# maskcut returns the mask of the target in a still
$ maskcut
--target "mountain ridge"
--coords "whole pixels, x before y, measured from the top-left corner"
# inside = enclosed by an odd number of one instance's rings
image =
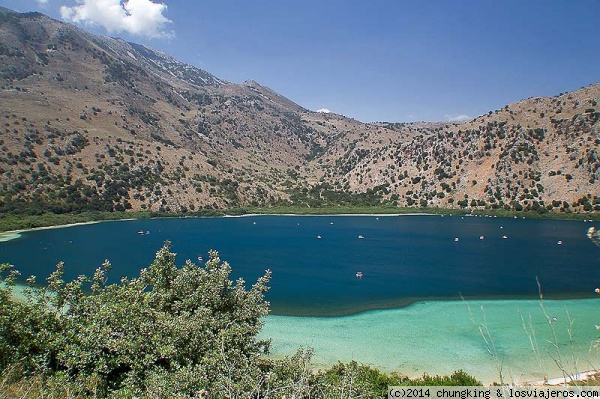
[[[92,210],[159,210],[185,212],[194,210],[251,206],[303,206],[310,207],[347,205],[432,206],[451,209],[502,209],[564,212],[600,210],[600,161],[597,154],[600,141],[600,83],[552,97],[539,97],[523,100],[463,123],[363,123],[337,114],[312,112],[258,82],[231,83],[146,46],[93,34],[38,13],[0,12],[0,117],[3,123],[0,147],[0,209],[7,213],[54,211],[58,213]]]

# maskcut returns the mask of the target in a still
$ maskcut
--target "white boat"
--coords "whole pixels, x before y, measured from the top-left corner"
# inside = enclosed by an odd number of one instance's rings
[[[562,245],[563,241],[562,243],[562,240],[559,240],[557,243],[558,245]]]
[[[318,239],[320,239],[323,238],[319,235],[318,234],[316,238]]]
[[[459,240],[458,236],[457,238],[456,236],[454,239],[455,242],[458,242]]]
[[[478,238],[481,240],[484,240],[485,237],[482,235]]]
[[[358,238],[359,239],[364,239],[364,236],[363,235],[359,235]]]
[[[505,235],[504,234],[502,238],[504,239],[508,239],[509,238]]]
[[[356,272],[356,276],[357,278],[361,278],[363,277],[363,273],[361,271],[357,271],[359,272]]]
[[[144,235],[144,232],[141,230],[137,232],[137,234],[142,235]]]

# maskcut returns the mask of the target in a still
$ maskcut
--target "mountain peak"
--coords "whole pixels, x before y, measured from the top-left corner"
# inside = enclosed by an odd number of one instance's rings
[[[0,6],[0,14],[19,14],[16,11]]]

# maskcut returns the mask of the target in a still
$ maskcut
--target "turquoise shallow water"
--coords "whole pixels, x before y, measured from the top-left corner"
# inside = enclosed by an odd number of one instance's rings
[[[390,371],[397,371],[413,377],[429,374],[449,374],[458,369],[468,372],[487,384],[500,380],[500,370],[505,381],[518,382],[542,380],[544,376],[562,376],[561,368],[569,373],[600,368],[599,351],[592,345],[600,336],[594,324],[600,323],[600,300],[596,299],[544,301],[544,307],[549,317],[556,317],[556,322],[547,322],[538,300],[448,301],[419,302],[405,308],[367,312],[343,317],[310,317],[268,316],[260,337],[272,339],[272,356],[277,357],[292,354],[300,346],[314,348],[314,363],[323,367],[342,361],[353,360]],[[483,331],[490,345],[486,344],[481,331]]]

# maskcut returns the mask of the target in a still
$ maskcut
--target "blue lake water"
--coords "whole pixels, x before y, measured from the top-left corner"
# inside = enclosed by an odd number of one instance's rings
[[[235,277],[242,276],[251,283],[268,268],[274,272],[268,296],[273,314],[268,317],[262,334],[273,339],[274,356],[293,353],[299,345],[315,347],[315,362],[325,365],[350,359],[411,374],[446,373],[461,368],[489,381],[498,379],[494,359],[502,358],[503,366],[515,378],[531,379],[558,372],[552,352],[558,346],[573,359],[573,368],[590,369],[598,355],[590,344],[599,336],[594,324],[600,324],[599,303],[593,290],[600,285],[600,251],[585,235],[591,224],[583,222],[449,216],[255,216],[257,217],[163,219],[111,222],[23,233],[20,238],[0,243],[0,262],[10,262],[26,276],[35,274],[41,282],[60,260],[65,261],[67,278],[73,278],[82,273],[89,274],[107,258],[113,263],[112,277],[115,282],[122,276],[136,276],[140,268],[148,266],[165,240],[170,240],[181,264],[187,259],[205,258],[209,249],[217,249],[222,259],[231,263]],[[495,356],[491,356],[479,331],[484,314],[498,343]],[[545,303],[552,315],[560,315],[556,324],[548,325],[539,305],[536,277],[540,282],[545,298],[562,299]],[[532,322],[540,343],[537,356],[531,349],[531,340],[523,327],[522,317]],[[561,343],[545,347],[553,336],[560,337]],[[568,335],[568,327],[576,331],[573,342]],[[363,279],[356,278],[356,271],[363,272]],[[543,361],[537,359],[542,354],[550,357]],[[455,301],[462,296],[469,301]],[[550,334],[554,327],[560,334]]]
[[[170,240],[181,264],[187,259],[206,258],[208,250],[215,249],[232,265],[235,275],[252,282],[268,268],[273,271],[272,289],[268,296],[274,314],[317,316],[351,314],[365,310],[401,307],[419,300],[471,298],[534,298],[538,296],[537,277],[546,296],[553,298],[573,298],[594,296],[593,290],[600,282],[600,251],[585,235],[589,224],[584,222],[463,217],[415,216],[388,217],[360,216],[329,217],[257,216],[258,217],[163,219],[110,222],[67,228],[26,232],[18,239],[0,243],[0,262],[12,263],[26,276],[34,274],[40,279],[48,275],[59,261],[65,261],[67,277],[75,277],[82,273],[90,274],[107,258],[113,263],[112,276],[116,282],[121,276],[135,276],[142,267],[147,267],[165,240]],[[357,270],[363,273],[363,279],[356,278]],[[139,236],[138,231],[151,233]]]

